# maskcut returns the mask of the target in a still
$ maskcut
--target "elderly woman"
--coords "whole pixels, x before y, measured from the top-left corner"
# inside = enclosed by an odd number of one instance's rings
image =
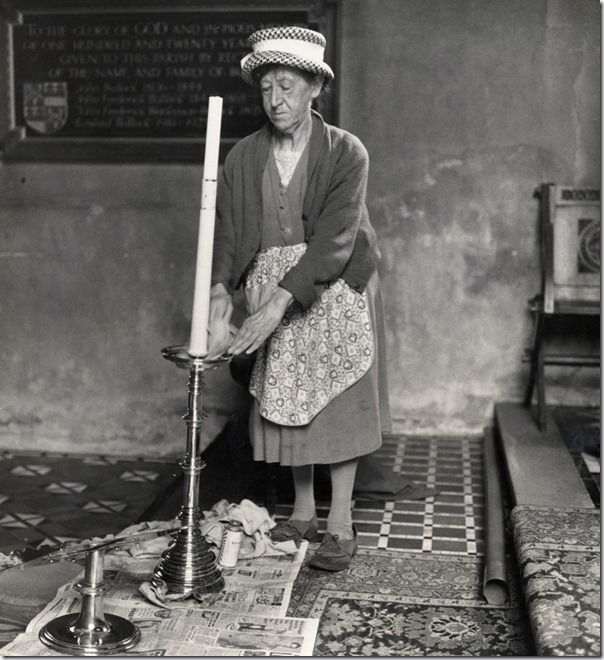
[[[291,465],[296,496],[291,517],[271,530],[273,541],[313,539],[318,530],[314,493],[313,465],[329,464],[332,492],[326,534],[308,564],[327,570],[346,569],[357,548],[357,534],[352,522],[351,501],[358,459],[380,447],[383,424],[389,422],[381,345],[383,332],[377,271],[378,248],[365,203],[369,155],[360,140],[345,130],[326,124],[312,106],[334,74],[323,58],[325,39],[321,33],[293,26],[260,30],[249,37],[253,51],[241,61],[243,79],[258,86],[268,122],[263,128],[238,142],[227,155],[218,189],[216,235],[214,248],[210,327],[226,327],[233,311],[232,294],[240,285],[244,287],[248,315],[227,350],[235,354],[257,352],[250,383],[253,400],[250,427],[255,460]]]

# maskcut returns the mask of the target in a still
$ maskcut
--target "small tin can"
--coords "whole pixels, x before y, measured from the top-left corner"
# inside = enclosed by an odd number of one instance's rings
[[[218,563],[224,567],[234,567],[237,563],[243,535],[243,526],[241,522],[235,521],[229,521],[225,527],[222,538],[218,558]]]

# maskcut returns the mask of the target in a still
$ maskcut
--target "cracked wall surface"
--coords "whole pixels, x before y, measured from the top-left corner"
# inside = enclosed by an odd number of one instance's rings
[[[384,255],[380,272],[385,289],[393,414],[410,428],[427,426],[445,431],[475,426],[489,420],[494,400],[522,400],[527,372],[521,361],[531,331],[526,302],[539,288],[536,185],[548,181],[580,185],[599,185],[600,159],[599,42],[599,3],[536,0],[504,2],[437,0],[433,2],[359,0],[348,3],[342,39],[352,47],[342,57],[340,95],[348,101],[342,105],[341,124],[361,137],[370,151],[371,163],[369,206]],[[594,371],[550,370],[550,400],[571,403],[599,400],[599,374]]]

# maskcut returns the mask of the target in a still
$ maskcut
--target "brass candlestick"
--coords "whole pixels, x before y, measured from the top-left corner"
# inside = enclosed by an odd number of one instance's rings
[[[206,463],[199,457],[199,449],[202,424],[207,415],[203,412],[204,372],[229,362],[232,356],[228,355],[212,359],[190,355],[184,346],[178,345],[162,348],[162,355],[181,368],[190,369],[188,388],[188,410],[183,418],[187,425],[186,454],[179,464],[184,473],[183,503],[177,517],[182,526],[175,539],[164,553],[153,574],[152,582],[156,587],[167,586],[169,592],[185,596],[191,593],[218,592],[224,588],[224,579],[209,544],[202,535],[198,525],[200,519],[198,502],[200,473]]]
[[[130,621],[120,616],[104,612],[104,594],[107,589],[104,579],[103,557],[107,551],[146,541],[152,538],[173,533],[178,530],[166,529],[164,530],[149,530],[125,537],[119,537],[94,543],[84,542],[73,544],[66,544],[38,558],[20,565],[21,567],[66,561],[76,562],[85,557],[85,567],[84,578],[75,585],[75,589],[81,594],[82,599],[80,611],[56,617],[44,625],[39,634],[40,641],[55,651],[78,656],[94,656],[120,654],[133,648],[141,638],[141,633],[137,626]]]
[[[131,621],[112,614],[105,614],[103,608],[103,596],[106,589],[103,579],[103,563],[104,549],[94,549],[87,554],[84,579],[76,584],[76,589],[82,596],[81,612],[63,615],[47,623],[40,632],[39,637],[44,644],[55,650],[75,655],[91,656],[117,654],[130,649],[140,640],[141,635],[139,630]]]

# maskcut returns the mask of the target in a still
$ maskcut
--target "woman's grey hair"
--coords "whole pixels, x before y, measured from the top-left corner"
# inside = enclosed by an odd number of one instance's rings
[[[321,80],[321,94],[328,90],[329,83],[330,81],[320,74],[315,74],[296,67],[289,67],[285,65],[274,63],[268,63],[258,67],[252,72],[252,76],[256,84],[258,84],[264,75],[271,70],[279,68],[290,68],[304,77],[310,85],[317,80]]]

